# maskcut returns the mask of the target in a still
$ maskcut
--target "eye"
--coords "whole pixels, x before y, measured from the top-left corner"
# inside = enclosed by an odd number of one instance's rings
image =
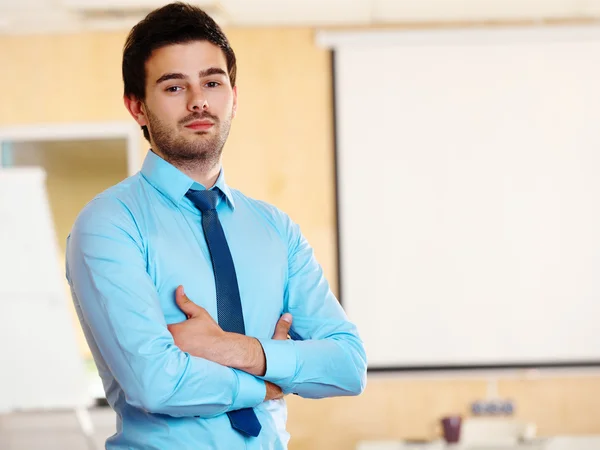
[[[167,88],[166,87],[165,91],[168,92],[174,93],[180,91],[178,90],[182,90],[183,88],[179,86],[171,86]]]
[[[215,81],[211,81],[211,82],[206,83],[206,86],[210,88],[214,88],[219,86],[221,85],[220,83]]]

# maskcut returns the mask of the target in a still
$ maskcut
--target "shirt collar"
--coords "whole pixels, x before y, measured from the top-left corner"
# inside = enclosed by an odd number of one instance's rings
[[[149,150],[143,163],[141,170],[141,174],[158,190],[166,196],[178,206],[189,189],[203,190],[207,189],[202,184],[198,183],[171,164],[156,154],[151,150]],[[222,168],[215,184],[215,185],[225,196],[229,205],[233,210],[235,207],[232,193],[225,181],[224,171]]]

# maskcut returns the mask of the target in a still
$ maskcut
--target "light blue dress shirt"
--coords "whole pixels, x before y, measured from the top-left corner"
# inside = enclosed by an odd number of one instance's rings
[[[359,394],[364,389],[366,377],[366,356],[356,328],[348,319],[331,291],[311,248],[294,222],[276,207],[250,198],[227,186],[222,171],[215,185],[222,193],[217,209],[235,264],[247,335],[259,338],[266,356],[267,370],[264,377],[257,377],[183,352],[175,345],[166,325],[187,319],[175,303],[175,288],[182,283],[189,298],[206,309],[217,320],[215,288],[211,260],[202,230],[200,213],[185,196],[189,188],[205,189],[150,150],[140,172],[99,195],[85,207],[77,218],[67,242],[67,275],[77,313],[103,382],[108,402],[117,413],[117,433],[107,440],[106,449],[182,450],[187,449],[286,449],[289,438],[286,428],[287,411],[285,400],[264,401],[266,389],[263,379],[278,384],[284,392],[311,398]],[[226,412],[252,406],[263,426],[257,438],[243,436],[231,428]],[[294,315],[290,341],[271,340],[277,321],[285,311]]]

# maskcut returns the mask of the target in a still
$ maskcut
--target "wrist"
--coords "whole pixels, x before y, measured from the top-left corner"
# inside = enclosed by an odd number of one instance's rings
[[[229,367],[241,370],[255,376],[263,376],[266,371],[266,358],[261,343],[255,338],[235,333],[225,333],[222,357],[223,361],[220,363]]]

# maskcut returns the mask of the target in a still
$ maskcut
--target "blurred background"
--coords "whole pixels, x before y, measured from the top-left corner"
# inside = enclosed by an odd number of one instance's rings
[[[362,396],[314,401],[288,396],[290,450],[442,448],[443,418],[461,417],[463,448],[600,449],[600,334],[596,326],[600,311],[600,183],[597,179],[600,160],[600,0],[204,0],[195,2],[223,25],[238,59],[239,111],[223,156],[229,184],[249,195],[277,205],[299,223],[350,318],[358,324],[369,358],[368,387]],[[137,171],[149,147],[122,104],[121,51],[129,29],[149,11],[166,3],[155,0],[0,0],[0,285],[0,450],[103,448],[103,440],[114,432],[114,414],[102,404],[103,391],[72,307],[63,273],[65,240],[80,209],[98,193]],[[19,190],[31,205],[25,208],[9,194]],[[451,438],[453,424],[446,420],[446,438]]]

